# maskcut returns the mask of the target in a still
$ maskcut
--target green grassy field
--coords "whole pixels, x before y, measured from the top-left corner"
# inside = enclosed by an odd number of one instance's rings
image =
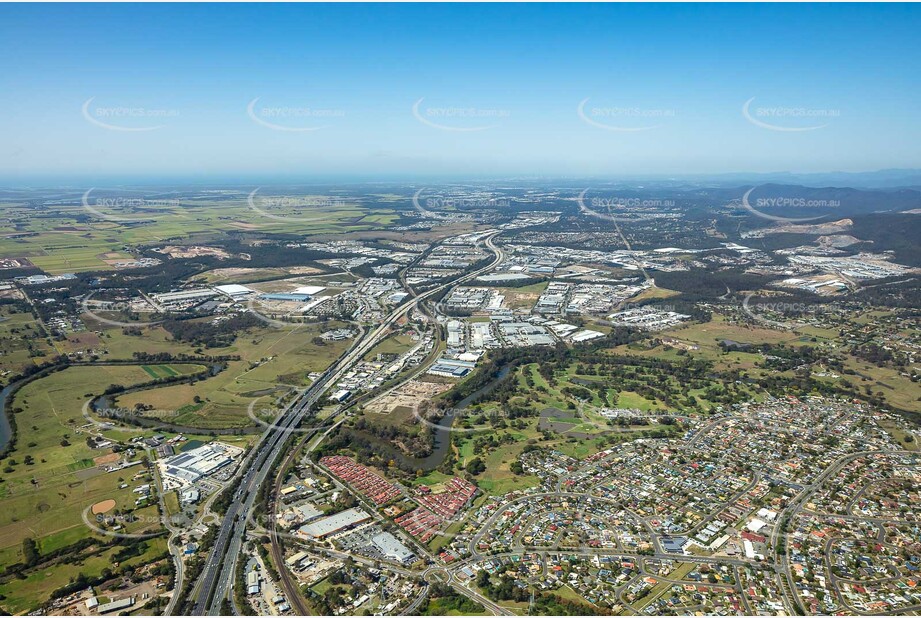
[[[416,486],[422,485],[431,486],[436,485],[449,480],[453,477],[435,470],[433,470],[420,477],[417,477],[412,483]]]
[[[894,440],[900,444],[903,449],[913,451],[921,450],[921,446],[918,441],[912,438],[910,442],[905,439],[912,436],[896,423],[887,419],[885,419],[879,422],[880,426],[892,436]]]
[[[375,360],[378,354],[392,354],[397,355],[405,353],[418,343],[412,340],[408,335],[397,334],[384,339],[364,356],[364,360]]]
[[[0,307],[0,371],[18,374],[27,366],[43,362],[55,354],[55,350],[47,341],[40,323],[36,320],[30,311],[19,311],[15,306],[5,305]],[[6,382],[5,378],[1,381]]]
[[[175,366],[162,365],[142,365],[141,367],[152,379],[158,379],[180,375],[185,375],[202,369],[203,367],[199,365],[179,365]]]
[[[630,299],[630,303],[639,303],[643,301],[654,299],[664,299],[674,297],[680,295],[680,293],[676,291],[664,288],[656,287],[651,287]]]
[[[108,438],[125,440],[140,435],[152,435],[156,431],[132,432],[116,429],[101,431],[83,416],[83,403],[112,384],[130,385],[201,369],[195,365],[157,364],[153,365],[71,367],[37,380],[23,387],[14,397],[12,406],[22,410],[16,414],[19,435],[15,450],[0,463],[0,499],[4,506],[0,518],[0,570],[23,559],[22,545],[25,538],[34,539],[42,555],[71,546],[82,539],[99,537],[83,522],[82,515],[89,506],[108,499],[116,501],[112,511],[131,513],[140,520],[123,524],[122,531],[130,533],[149,533],[163,531],[155,498],[138,507],[135,502],[139,495],[131,491],[140,484],[152,483],[152,478],[140,464],[114,472],[106,472],[102,467],[119,461],[125,454],[113,455],[112,448],[92,449],[87,442],[87,436],[100,434]],[[46,600],[52,591],[72,581],[78,573],[94,578],[105,569],[119,566],[112,557],[123,548],[117,545],[111,548],[91,547],[26,575],[24,579],[12,578],[0,584],[0,608],[16,613],[29,611]],[[144,540],[147,546],[142,555],[123,561],[123,565],[141,565],[161,556],[166,550],[165,539],[156,537]],[[177,512],[180,508],[174,491],[165,496],[168,512]],[[227,436],[225,441],[245,448],[251,436]],[[209,441],[211,437],[188,435],[189,440]],[[143,454],[142,450],[133,457],[137,461]]]
[[[661,336],[699,347],[688,352],[689,356],[713,361],[716,370],[743,369],[758,377],[768,370],[755,366],[764,360],[760,353],[739,351],[725,351],[718,345],[723,339],[746,343],[759,344],[763,343],[783,344],[789,347],[809,346],[814,347],[827,346],[837,354],[839,350],[845,367],[856,373],[837,378],[827,377],[824,381],[835,383],[844,377],[862,391],[867,385],[875,393],[882,393],[888,403],[901,409],[917,411],[921,410],[921,383],[913,382],[908,375],[892,367],[880,367],[846,353],[841,346],[837,329],[810,326],[799,326],[794,330],[777,330],[741,324],[734,324],[724,317],[714,313],[712,322],[685,326],[661,332]],[[638,345],[616,347],[616,352],[674,360],[679,359],[679,349],[663,345],[651,348]],[[892,314],[881,311],[869,311],[847,320],[855,325],[866,324]]]
[[[183,343],[174,341],[166,330],[157,325],[143,327],[142,336],[134,336],[126,335],[120,327],[114,328],[109,326],[101,325],[84,314],[82,317],[86,322],[88,328],[96,330],[100,333],[98,347],[101,351],[101,358],[106,359],[133,359],[133,355],[138,352],[146,352],[151,354],[164,353],[176,354],[183,353],[194,354],[194,347]]]
[[[5,560],[17,561],[22,541],[27,537],[36,538],[42,551],[50,551],[84,537],[90,533],[82,521],[81,514],[86,507],[112,497],[120,509],[132,509],[137,496],[131,493],[131,477],[141,471],[140,465],[117,473],[106,473],[93,462],[94,458],[109,454],[112,449],[92,449],[86,444],[87,422],[82,415],[82,407],[89,394],[102,392],[111,383],[128,385],[147,381],[150,377],[139,367],[71,367],[28,384],[17,393],[13,405],[24,410],[15,416],[20,433],[16,450],[2,462],[3,466],[0,494],[4,507],[0,513],[0,549]],[[122,478],[130,487],[118,489],[122,482]],[[25,461],[27,455],[33,459],[31,465]]]
[[[211,355],[240,355],[241,360],[228,362],[227,368],[217,375],[191,384],[179,384],[127,394],[118,398],[118,406],[131,408],[140,403],[149,405],[156,409],[178,411],[180,415],[173,417],[175,423],[205,429],[227,427],[240,427],[254,424],[247,414],[247,409],[252,400],[265,396],[261,401],[268,406],[272,400],[269,395],[274,392],[279,395],[293,387],[302,387],[309,384],[309,373],[323,370],[348,347],[350,341],[329,342],[319,345],[312,340],[322,332],[345,325],[334,322],[283,329],[268,326],[255,328],[240,335],[230,347],[208,349]]]
[[[69,583],[78,571],[89,577],[95,577],[101,574],[104,569],[113,569],[115,555],[121,548],[115,547],[81,560],[79,565],[67,563],[59,563],[48,568],[31,574],[23,580],[13,579],[6,583],[0,583],[0,593],[5,597],[0,604],[8,611],[15,614],[27,612],[48,598],[53,591]],[[145,540],[147,546],[142,555],[133,557],[120,564],[128,565],[142,565],[152,561],[167,552],[166,540],[162,538],[152,538]]]
[[[7,238],[0,244],[0,257],[27,257],[38,267],[51,274],[113,269],[105,260],[127,259],[131,256],[120,252],[125,245],[144,245],[232,231],[254,231],[271,233],[312,234],[338,234],[346,231],[379,230],[392,224],[399,217],[392,209],[371,207],[348,201],[321,201],[322,196],[314,196],[320,206],[307,206],[301,211],[287,207],[258,206],[263,202],[261,195],[253,201],[264,214],[251,209],[245,197],[226,200],[198,199],[137,213],[117,213],[145,220],[130,225],[106,220],[95,216],[87,222],[84,218],[87,213],[78,197],[72,204],[45,207],[53,216],[32,217],[27,205],[10,204],[7,208],[8,222],[0,225],[0,237],[13,234],[35,234],[30,236]],[[310,204],[310,196],[298,196],[305,203]],[[112,210],[99,207],[99,212],[108,213]],[[91,196],[89,204],[95,203]]]
[[[688,352],[692,357],[714,361],[718,369],[725,369],[733,367],[746,368],[754,367],[754,363],[762,357],[758,354],[734,351],[726,353],[719,345],[719,341],[728,340],[744,343],[759,344],[764,343],[805,345],[799,341],[801,335],[788,331],[776,330],[745,325],[733,324],[720,315],[714,314],[712,320],[706,323],[696,323],[661,332],[663,337],[670,337],[686,344],[698,346],[698,349]],[[678,348],[668,352],[663,350],[641,351],[630,349],[630,353],[667,358],[670,353],[672,361],[677,357]]]
[[[510,433],[516,438],[516,442],[501,445],[487,453],[478,455],[474,451],[474,437],[481,434],[467,434],[457,454],[458,462],[461,467],[465,466],[475,457],[481,457],[486,465],[486,471],[476,477],[476,483],[484,492],[494,495],[500,495],[516,489],[521,490],[539,485],[539,480],[536,476],[526,475],[516,475],[510,468],[511,464],[518,459],[529,438],[536,438],[539,434],[536,430],[529,426],[528,430],[507,432],[503,431],[501,433]],[[535,428],[537,419],[532,419]],[[495,434],[500,435],[500,431]]]
[[[888,402],[897,407],[908,410],[921,411],[921,383],[913,381],[894,368],[876,366],[858,358],[848,355],[844,366],[855,371],[856,375],[845,376],[861,391],[868,385],[874,393],[882,393]]]

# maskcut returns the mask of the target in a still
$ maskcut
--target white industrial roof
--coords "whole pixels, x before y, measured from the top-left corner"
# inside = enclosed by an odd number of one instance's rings
[[[293,293],[301,294],[314,295],[319,293],[327,289],[323,286],[302,286],[295,289]]]
[[[244,295],[245,294],[253,293],[256,291],[245,286],[237,284],[227,284],[225,285],[215,286],[215,289],[222,293],[232,296]]]

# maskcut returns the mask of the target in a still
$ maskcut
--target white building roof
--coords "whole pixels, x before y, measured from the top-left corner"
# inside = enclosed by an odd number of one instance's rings
[[[253,293],[256,291],[245,286],[237,284],[228,284],[224,285],[215,286],[215,289],[224,294],[231,296],[240,296]]]
[[[308,536],[315,538],[321,538],[338,531],[349,526],[364,522],[371,517],[365,512],[357,508],[352,508],[333,515],[316,520],[301,527],[300,531]]]

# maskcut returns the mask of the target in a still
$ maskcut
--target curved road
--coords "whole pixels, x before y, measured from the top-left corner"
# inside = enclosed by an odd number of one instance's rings
[[[301,399],[293,403],[280,415],[275,424],[264,432],[252,449],[250,457],[241,465],[242,481],[223,520],[213,548],[206,563],[201,580],[194,594],[193,615],[220,615],[222,602],[230,593],[234,579],[234,568],[246,535],[247,514],[251,512],[260,488],[269,474],[289,435],[296,431],[301,422],[330,386],[335,383],[362,357],[388,335],[391,326],[408,314],[424,300],[448,288],[490,271],[504,258],[504,254],[493,242],[500,229],[485,236],[485,244],[496,256],[492,262],[484,267],[438,286],[417,296],[394,310],[378,327],[354,343],[350,350],[322,374],[305,392]]]

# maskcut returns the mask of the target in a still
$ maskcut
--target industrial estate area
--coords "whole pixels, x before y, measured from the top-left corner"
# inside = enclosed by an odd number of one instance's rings
[[[918,113],[921,6],[910,3],[364,3],[296,2],[0,3],[0,136],[0,616],[921,616],[921,117]]]
[[[587,208],[578,195],[547,186],[507,194],[494,188],[444,187],[439,192],[464,208],[431,210],[398,186],[404,197],[379,199],[355,187],[352,207],[337,203],[322,213],[334,228],[294,222],[287,232],[231,232],[221,236],[171,227],[180,210],[145,214],[139,225],[102,221],[65,202],[47,207],[55,225],[87,230],[87,248],[64,249],[58,264],[35,248],[51,240],[43,221],[12,218],[23,231],[7,233],[0,325],[6,418],[2,491],[0,607],[12,613],[214,615],[580,614],[662,615],[910,614],[921,610],[917,519],[919,454],[916,287],[918,253],[875,234],[881,218],[915,230],[916,215],[897,212],[815,224],[765,223],[729,199],[658,212],[637,208],[619,223]],[[261,220],[244,201],[191,207],[204,226]],[[100,249],[129,230],[145,239]]]

